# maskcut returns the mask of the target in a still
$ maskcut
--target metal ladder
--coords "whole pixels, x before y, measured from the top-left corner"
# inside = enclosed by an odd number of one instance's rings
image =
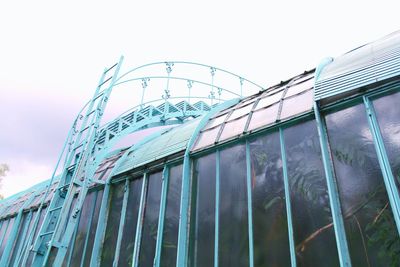
[[[93,149],[99,134],[99,125],[113,87],[117,78],[123,59],[121,56],[120,60],[111,67],[104,70],[99,83],[92,98],[75,121],[61,155],[65,154],[64,163],[57,189],[56,189],[48,207],[41,227],[35,241],[32,249],[34,256],[32,266],[47,266],[49,259],[52,262],[62,262],[65,256],[73,234],[78,222],[79,214],[81,212],[88,188],[91,183],[105,183],[102,181],[93,180],[94,168],[94,160]],[[39,208],[39,212],[45,204],[45,196]],[[73,202],[74,198],[77,198],[74,207],[71,206]],[[51,192],[46,192],[46,196]]]

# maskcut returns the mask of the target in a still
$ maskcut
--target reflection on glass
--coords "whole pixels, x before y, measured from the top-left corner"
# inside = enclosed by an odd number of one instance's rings
[[[107,222],[105,235],[103,245],[101,259],[101,266],[112,266],[115,250],[119,228],[119,225],[123,200],[125,183],[122,182],[113,186],[110,201],[108,208],[108,213],[109,211]]]
[[[216,127],[202,132],[199,136],[195,145],[193,149],[194,150],[204,147],[208,146],[215,143],[216,139],[217,136],[220,129],[220,127]]]
[[[367,116],[363,106],[358,105],[327,116],[326,120],[337,181],[342,208],[342,212],[345,219],[345,225],[350,254],[353,266],[399,266],[400,242],[386,192],[367,120]]]
[[[290,259],[289,240],[287,226],[287,220],[284,187],[282,169],[282,165],[279,135],[275,133],[268,136],[258,138],[250,143],[251,159],[251,174],[252,196],[253,228],[254,256],[254,266],[260,267],[275,266],[290,266]]]
[[[190,251],[189,255],[190,259],[190,266],[194,267],[213,266],[214,262],[214,251],[215,229],[215,185],[216,161],[215,154],[210,154],[199,159],[194,162],[192,198],[191,208]]]
[[[258,110],[253,113],[247,131],[250,131],[258,128],[275,122],[276,120],[277,115],[279,106],[279,104],[275,104],[273,105],[268,107],[264,109]]]
[[[400,110],[398,107],[400,104],[400,93],[396,93],[388,96],[383,97],[374,101],[373,103],[375,111],[380,128],[381,133],[385,144],[386,151],[388,155],[393,174],[395,176],[396,182],[397,187],[400,195],[400,137]]]
[[[248,226],[246,174],[246,166],[245,145],[238,145],[221,151],[220,158],[220,190],[219,194],[220,198],[219,211],[219,231],[218,258],[219,266],[248,266],[249,262],[248,254],[249,250],[248,245]]]
[[[5,230],[4,236],[2,242],[0,246],[0,259],[4,251],[5,247],[8,243],[8,238],[13,227],[15,219],[15,217],[8,219],[8,224],[6,229]]]
[[[179,220],[180,210],[180,206],[182,183],[182,165],[170,168],[168,189],[164,224],[162,245],[161,260],[161,266],[167,267],[176,265],[177,248],[178,238]]]
[[[142,178],[130,181],[130,185],[127,209],[126,214],[124,227],[123,234],[121,242],[121,248],[119,258],[118,266],[123,267],[127,267],[132,265],[132,261],[134,246],[134,240],[135,240],[139,208],[140,204],[141,192],[143,182]]]
[[[287,162],[290,196],[297,264],[299,266],[330,266],[334,267],[339,266],[336,244],[331,215],[329,199],[323,165],[321,158],[320,146],[316,126],[314,121],[310,121],[284,130],[285,146]]]
[[[103,194],[103,190],[99,191],[97,191],[97,195],[96,199],[94,212],[92,220],[90,227],[90,230],[87,245],[86,252],[84,256],[84,262],[83,266],[89,266],[90,264],[90,260],[92,253],[94,239],[97,228],[99,213],[101,205]]]
[[[91,192],[86,196],[80,216],[79,222],[76,234],[74,243],[71,264],[73,266],[80,266],[87,234],[89,221],[92,214],[92,211],[95,204],[95,196],[96,198],[95,192]]]
[[[147,197],[145,205],[145,209],[143,225],[141,243],[140,248],[139,261],[141,266],[152,266],[155,254],[155,250],[157,237],[158,220],[160,203],[161,193],[162,178],[162,174],[160,171],[159,173],[151,174],[149,178],[147,192]]]

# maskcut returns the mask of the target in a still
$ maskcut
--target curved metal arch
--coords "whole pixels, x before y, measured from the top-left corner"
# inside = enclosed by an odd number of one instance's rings
[[[245,81],[255,86],[261,88],[259,89],[264,90],[265,88],[239,75],[229,71],[213,66],[201,63],[192,62],[186,61],[157,61],[159,62],[154,62],[142,65],[134,68],[121,75],[117,80],[116,83],[118,83],[122,78],[135,71],[148,67],[156,65],[175,64],[182,64],[198,66],[206,68],[214,69],[238,78],[243,81]]]

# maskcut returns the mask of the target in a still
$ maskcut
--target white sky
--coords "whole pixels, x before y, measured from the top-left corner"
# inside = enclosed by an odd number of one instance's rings
[[[270,1],[197,1],[163,1],[98,2],[80,1],[28,1],[24,3],[15,1],[3,1],[0,6],[0,162],[8,163],[11,169],[0,190],[3,195],[8,196],[50,177],[65,137],[74,117],[82,105],[92,94],[103,68],[117,60],[121,54],[125,56],[124,67],[132,67],[154,61],[179,60],[193,61],[217,66],[239,74],[266,87],[316,66],[323,57],[340,55],[358,46],[400,29],[400,22],[396,2],[376,1],[371,5],[366,1]]]

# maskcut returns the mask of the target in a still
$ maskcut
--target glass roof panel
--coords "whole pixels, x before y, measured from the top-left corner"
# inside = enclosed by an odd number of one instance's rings
[[[295,84],[289,88],[285,97],[289,97],[300,93],[305,91],[311,88],[313,88],[314,84],[314,79],[312,78],[303,82]]]
[[[246,116],[239,119],[231,121],[225,124],[225,125],[221,134],[219,141],[222,141],[231,137],[239,135],[243,133],[248,117],[249,116]]]
[[[272,95],[268,95],[263,98],[261,98],[257,105],[256,109],[258,110],[259,109],[273,104],[277,102],[279,102],[282,97],[284,90],[281,90],[281,91]]]
[[[274,123],[276,120],[277,114],[279,107],[279,103],[278,103],[267,108],[256,111],[253,114],[250,122],[247,131],[251,131],[257,128]]]
[[[228,121],[231,121],[236,119],[246,114],[250,114],[249,113],[253,107],[254,104],[252,103],[248,105],[238,109],[234,110],[230,117],[229,117]]]
[[[220,129],[220,127],[216,127],[206,131],[203,131],[199,136],[195,146],[194,146],[193,150],[197,150],[197,149],[205,147],[215,143],[216,139],[217,136]]]
[[[220,116],[216,117],[209,121],[207,125],[204,129],[205,130],[209,129],[215,126],[219,125],[223,123],[228,113],[226,113]]]
[[[281,116],[281,120],[285,119],[304,112],[309,111],[312,109],[313,99],[313,90],[309,90],[304,93],[285,99],[283,103],[282,111]]]

